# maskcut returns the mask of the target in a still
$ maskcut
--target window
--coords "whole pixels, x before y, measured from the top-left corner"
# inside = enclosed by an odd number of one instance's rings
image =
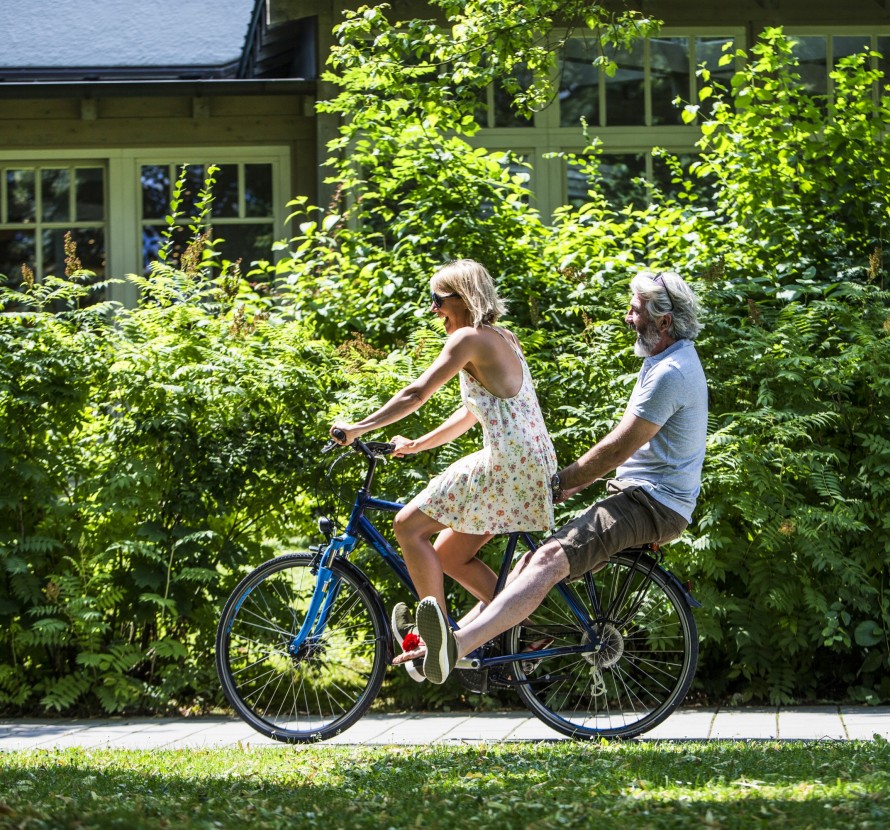
[[[653,182],[665,195],[676,195],[679,191],[672,179],[672,171],[660,156],[648,153],[605,153],[600,156],[598,176],[592,182],[578,165],[572,164],[567,165],[567,187],[568,203],[577,207],[590,200],[589,191],[598,190],[609,202],[618,207],[631,206],[644,208],[650,200],[649,188],[646,183]],[[692,154],[677,154],[680,163],[685,170],[694,160]]]
[[[0,271],[12,287],[22,284],[22,266],[30,268],[38,278],[47,275],[63,276],[65,272],[64,238],[67,232],[71,233],[83,268],[93,272],[98,280],[106,274],[106,199],[104,166],[49,163],[35,165],[17,164],[0,165]]]
[[[220,163],[214,177],[210,223],[214,240],[219,240],[217,250],[223,258],[232,261],[243,260],[242,272],[246,273],[252,260],[270,259],[275,225],[273,189],[273,165],[269,163],[245,163]],[[181,168],[173,164],[144,164],[140,164],[142,263],[144,270],[156,259],[162,240],[162,233],[167,226],[165,218],[169,211],[173,186],[181,173]],[[178,219],[170,265],[176,265],[188,244],[191,233],[188,226],[195,211],[195,202],[204,185],[208,164],[191,164],[186,167],[180,210],[182,216]]]
[[[786,30],[793,43],[793,51],[799,62],[802,87],[808,94],[828,96],[829,101],[834,93],[829,72],[837,66],[841,58],[868,50],[872,50],[881,53],[882,58],[872,58],[872,66],[883,71],[885,88],[890,82],[890,35],[859,33],[854,31],[832,34],[818,33],[813,30]]]
[[[258,148],[208,148],[180,147],[161,150],[126,148],[95,150],[74,160],[60,162],[56,151],[35,150],[30,157],[0,149],[0,272],[14,288],[22,283],[22,264],[30,268],[38,279],[48,275],[65,275],[65,232],[72,233],[83,268],[95,273],[97,281],[112,278],[120,280],[95,293],[95,300],[110,299],[132,306],[137,302],[137,289],[125,276],[143,272],[158,250],[169,212],[171,192],[184,163],[188,164],[179,227],[171,262],[175,266],[190,238],[189,221],[196,196],[203,187],[207,165],[217,165],[210,223],[222,258],[241,262],[242,274],[249,274],[253,260],[274,260],[273,241],[287,236],[286,203],[291,192],[290,149],[284,145]]]
[[[518,114],[511,105],[512,96],[508,94],[502,84],[491,84],[480,95],[479,105],[476,112],[476,121],[482,127],[493,128],[532,127],[534,122],[531,118]],[[526,89],[531,85],[532,79],[531,72],[526,69],[520,69],[517,73],[517,80],[522,88]]]
[[[577,126],[582,116],[591,127],[612,127],[682,125],[680,110],[674,103],[677,96],[684,101],[695,102],[700,84],[696,76],[697,67],[703,62],[717,79],[727,81],[733,67],[719,67],[718,62],[724,48],[731,48],[737,40],[733,34],[726,35],[664,36],[636,42],[629,49],[611,48],[604,53],[616,66],[612,76],[593,63],[601,54],[600,42],[591,38],[573,37],[567,41],[559,56],[559,122],[562,127]]]

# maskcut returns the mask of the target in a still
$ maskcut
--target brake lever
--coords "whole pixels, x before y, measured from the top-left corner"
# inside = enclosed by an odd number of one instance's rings
[[[333,432],[333,436],[338,440],[336,441],[332,438],[326,442],[321,451],[324,454],[328,453],[336,447],[340,447],[345,445],[338,443],[346,439],[346,433],[339,429],[335,429]]]

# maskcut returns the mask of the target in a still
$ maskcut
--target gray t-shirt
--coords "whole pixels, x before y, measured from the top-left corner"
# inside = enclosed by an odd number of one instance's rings
[[[657,434],[616,470],[616,478],[628,483],[639,484],[653,498],[690,521],[699,494],[707,431],[707,389],[705,375],[692,341],[683,339],[677,342],[659,354],[645,359],[629,401],[627,410],[637,416],[662,427]]]

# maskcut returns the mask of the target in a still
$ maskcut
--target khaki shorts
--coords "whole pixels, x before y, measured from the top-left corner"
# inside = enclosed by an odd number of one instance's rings
[[[587,572],[600,570],[612,555],[626,548],[652,543],[664,543],[680,535],[688,523],[682,516],[653,499],[638,485],[628,485],[611,478],[607,483],[608,496],[558,530],[551,538],[561,545],[569,562],[570,572],[568,579],[577,579]]]

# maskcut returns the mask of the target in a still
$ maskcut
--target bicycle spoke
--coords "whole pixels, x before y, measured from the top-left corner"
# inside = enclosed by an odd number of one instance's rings
[[[350,566],[334,564],[334,580],[328,587],[335,590],[321,606],[321,612],[301,642],[297,641],[315,589],[312,558],[304,555],[293,555],[262,565],[255,578],[245,578],[241,596],[230,599],[220,625],[218,659],[226,693],[240,715],[262,732],[283,740],[311,740],[339,730],[339,724],[349,724],[368,707],[382,680],[387,629],[378,606],[372,606],[370,596],[350,574]]]
[[[512,636],[513,651],[522,651],[545,634],[554,640],[548,648],[588,646],[589,650],[579,654],[547,657],[517,663],[520,682],[519,693],[532,711],[557,730],[580,737],[636,735],[663,720],[679,703],[691,682],[697,655],[695,625],[684,598],[665,572],[645,556],[622,554],[614,558],[604,570],[569,585],[567,589],[590,621],[592,634],[557,592],[552,593],[526,626],[518,626]],[[526,675],[521,665],[531,668]]]

